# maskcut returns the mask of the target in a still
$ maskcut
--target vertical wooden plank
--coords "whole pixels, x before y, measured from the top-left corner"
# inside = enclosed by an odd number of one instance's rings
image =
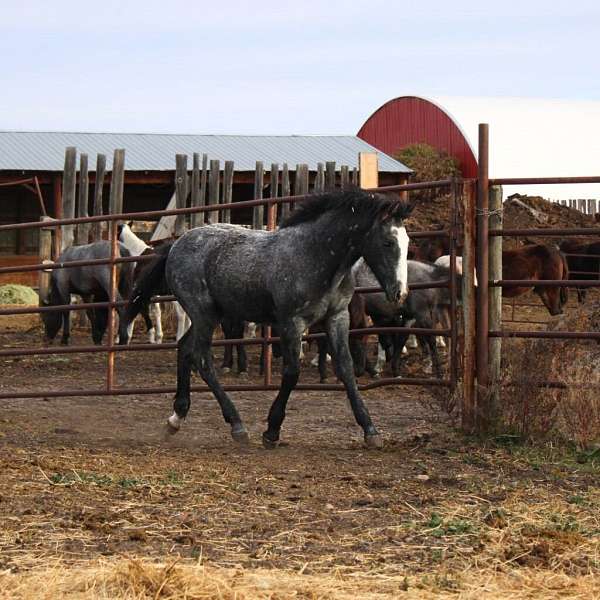
[[[282,196],[286,197],[290,196],[290,185],[289,168],[287,163],[284,163],[282,168],[281,191]],[[290,204],[286,202],[282,206],[281,211],[282,219],[286,218],[289,214],[290,210]]]
[[[464,347],[463,366],[463,392],[461,416],[461,424],[464,431],[471,434],[475,429],[476,417],[478,410],[475,384],[476,332],[476,298],[475,275],[476,237],[475,212],[475,183],[468,181],[464,183],[463,202],[464,229],[462,297],[463,311],[463,343]]]
[[[53,176],[53,203],[54,215],[56,219],[61,219],[63,214],[62,207],[62,176],[58,173]],[[53,241],[53,257],[56,259],[60,254],[62,247],[62,227],[58,227],[54,230]]]
[[[346,165],[342,165],[340,168],[340,177],[341,189],[342,191],[347,190],[350,186],[350,178],[349,167]]]
[[[97,154],[94,192],[93,213],[94,216],[98,216],[103,214],[103,191],[106,168],[106,156],[102,154]],[[102,233],[105,228],[104,222],[98,221],[93,224],[92,237],[93,241],[100,241],[103,237]]]
[[[191,182],[191,208],[201,207],[200,192],[200,166],[199,153],[193,153],[193,158]],[[190,227],[193,228],[200,226],[199,218],[202,213],[191,213],[190,218]]]
[[[359,184],[362,189],[378,188],[378,157],[377,153],[369,152],[359,152]]]
[[[325,188],[325,184],[324,163],[317,163],[317,170],[313,187],[314,193],[322,193]]]
[[[336,182],[336,161],[327,161],[325,167],[325,183],[324,188],[326,192],[331,192],[335,190]]]
[[[263,164],[261,161],[257,161],[255,170],[254,193],[254,199],[263,199],[263,189],[264,175]],[[262,230],[264,219],[264,206],[260,205],[261,206],[255,206],[253,212],[253,228]]]
[[[112,172],[111,179],[109,205],[110,207],[109,214],[119,214],[123,212],[124,171],[125,159],[125,149],[117,149],[114,151]],[[111,221],[110,227],[117,227],[118,223],[117,221]],[[111,232],[111,240],[113,236]]]
[[[176,208],[179,209],[185,208],[188,192],[187,154],[176,154],[175,193],[176,191]],[[175,236],[180,237],[185,231],[186,218],[184,214],[177,214],[175,221]]]
[[[65,153],[65,158],[62,187],[62,218],[67,219],[74,218],[75,214],[76,182],[76,157],[77,151],[75,147],[67,147]],[[74,241],[74,225],[62,225],[62,231],[61,250],[73,245]]]
[[[354,187],[355,185],[355,187],[359,185],[359,178],[358,169],[357,167],[353,167],[352,172],[351,182]]]
[[[269,183],[270,187],[270,198],[277,198],[279,194],[279,163],[272,163],[271,166]],[[275,228],[277,222],[278,206],[275,204],[269,205],[268,209],[272,209],[272,215],[267,210],[267,228],[269,228],[269,218],[273,217],[272,229],[276,229]]]
[[[39,236],[39,263],[41,264],[52,261],[52,228],[41,228]],[[39,271],[38,281],[40,305],[44,304],[48,301],[49,292],[51,271]],[[49,217],[42,216],[40,220],[50,222],[53,220]]]
[[[577,209],[581,212],[585,212],[585,200],[581,199],[577,199]]]
[[[210,160],[210,168],[208,186],[208,205],[216,206],[218,210],[212,210],[208,212],[208,223],[211,224],[219,222],[219,212],[218,208],[220,192],[220,160]]]
[[[490,392],[491,396],[490,407],[497,410],[500,400],[501,361],[502,345],[502,338],[489,338],[489,366]],[[489,275],[491,281],[502,280],[502,256],[503,238],[499,236],[491,236],[489,240]],[[490,213],[489,224],[490,229],[502,229],[503,224],[502,211],[502,202],[503,192],[501,186],[492,186],[489,190],[489,209]],[[498,287],[491,287],[489,291],[489,329],[496,331],[502,329],[502,289]]]
[[[589,215],[593,215],[595,212],[595,200],[591,199],[587,199],[587,214]]]
[[[78,217],[88,217],[89,176],[88,173],[88,155],[83,152],[80,156],[79,183],[78,198]],[[89,243],[89,238],[90,224],[88,223],[77,224],[76,231],[76,243],[79,245],[83,245]]]
[[[223,203],[228,204],[233,202],[233,191],[234,169],[234,161],[225,161],[223,181]],[[223,223],[231,223],[231,209],[223,209]]]
[[[200,185],[200,198],[201,206],[206,206],[207,200],[207,192],[208,170],[208,158],[207,154],[202,154],[202,165]],[[199,225],[201,225],[208,221],[208,216],[206,212],[201,212],[199,219]]]

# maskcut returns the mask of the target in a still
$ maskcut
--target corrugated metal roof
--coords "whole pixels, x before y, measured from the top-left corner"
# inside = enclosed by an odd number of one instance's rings
[[[88,154],[91,169],[95,169],[96,154],[101,153],[107,156],[107,169],[111,168],[113,151],[117,148],[124,148],[126,152],[125,163],[128,171],[159,171],[174,170],[176,153],[188,154],[190,163],[192,152],[206,153],[210,160],[233,160],[237,171],[253,171],[257,160],[263,161],[266,170],[273,163],[287,163],[292,170],[299,163],[307,163],[310,170],[316,170],[318,162],[336,161],[336,166],[347,165],[351,168],[357,166],[359,152],[378,152],[380,172],[411,173],[409,168],[355,136],[268,136],[152,134],[0,131],[0,170],[51,171],[62,171],[64,166],[64,154],[66,146],[75,146],[79,152]]]

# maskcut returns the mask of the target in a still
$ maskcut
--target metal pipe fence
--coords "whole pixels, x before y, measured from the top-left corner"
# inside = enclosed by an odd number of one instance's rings
[[[115,385],[116,358],[121,352],[165,351],[177,348],[177,343],[116,345],[114,341],[116,332],[115,308],[126,305],[126,301],[116,302],[117,268],[119,264],[152,260],[155,256],[120,256],[117,225],[119,221],[151,219],[167,216],[190,215],[215,211],[233,211],[251,207],[264,206],[267,212],[267,230],[275,230],[276,210],[278,204],[291,204],[309,198],[310,194],[279,197],[160,210],[87,216],[0,225],[0,230],[50,229],[58,232],[62,226],[107,223],[109,227],[110,258],[64,262],[47,261],[39,264],[0,268],[0,274],[30,271],[49,272],[53,270],[86,266],[110,265],[110,296],[108,301],[50,306],[4,308],[0,310],[2,316],[108,308],[108,340],[102,345],[80,345],[56,347],[8,348],[0,350],[0,358],[27,356],[41,356],[103,353],[107,355],[106,382],[104,387],[97,389],[17,391],[0,393],[0,399],[23,398],[40,398],[172,393],[175,387],[119,387]],[[452,311],[450,329],[429,329],[410,327],[383,327],[351,330],[350,335],[374,335],[380,333],[400,333],[449,337],[451,342],[449,380],[424,377],[408,378],[383,378],[373,382],[360,384],[358,389],[367,390],[390,385],[429,385],[454,388],[458,377],[458,329],[456,317],[457,293],[455,260],[451,260],[450,279],[426,284],[413,284],[410,289],[445,288],[450,290]],[[213,346],[239,345],[262,345],[265,359],[264,380],[262,384],[223,385],[227,391],[266,391],[279,389],[272,382],[272,365],[271,346],[280,339],[271,335],[270,326],[264,326],[263,337],[214,340]],[[380,187],[366,191],[379,193],[404,192],[414,190],[450,188],[453,193],[453,213],[457,210],[458,183],[452,179],[440,181]],[[429,238],[444,237],[449,239],[452,258],[456,256],[457,219],[455,214],[449,229],[432,231],[411,232],[410,238]],[[296,387],[300,390],[344,390],[342,384],[324,384],[302,383]],[[304,335],[303,341],[325,337],[324,332]],[[358,293],[380,292],[381,287],[357,288]],[[152,302],[176,300],[173,295],[153,297]],[[207,386],[192,386],[193,391],[210,391]]]

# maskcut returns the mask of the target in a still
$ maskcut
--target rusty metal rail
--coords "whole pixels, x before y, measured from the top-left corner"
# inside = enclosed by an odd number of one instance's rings
[[[0,351],[0,358],[103,353],[107,355],[106,384],[102,389],[17,391],[0,393],[0,399],[19,398],[45,398],[69,396],[97,396],[166,393],[174,393],[175,387],[136,387],[122,388],[115,386],[116,356],[123,352],[162,351],[176,349],[177,343],[116,345],[113,341],[116,333],[115,309],[127,303],[116,301],[116,266],[123,263],[150,261],[155,256],[119,256],[116,224],[120,221],[145,219],[226,210],[236,210],[263,205],[267,207],[267,229],[275,229],[276,205],[301,201],[311,195],[304,195],[262,199],[166,210],[111,214],[0,225],[0,231],[44,228],[58,230],[61,226],[105,222],[110,226],[109,242],[111,249],[110,258],[68,262],[47,262],[39,264],[0,268],[0,274],[22,272],[47,271],[85,266],[111,265],[111,287],[109,300],[102,302],[48,306],[4,308],[0,310],[0,315],[16,315],[107,308],[109,312],[107,343],[100,345],[85,345],[27,348],[5,348]],[[353,329],[351,335],[375,335],[379,333],[399,333],[442,336],[451,338],[450,379],[439,379],[423,377],[411,378],[385,378],[366,384],[360,384],[358,389],[367,390],[389,385],[433,385],[453,388],[456,384],[458,364],[456,315],[454,314],[449,329],[429,329],[410,327],[394,327]],[[265,376],[263,384],[224,385],[227,391],[262,391],[279,389],[271,380],[271,344],[279,341],[279,337],[271,336],[270,327],[265,327],[263,337],[251,338],[213,340],[213,346],[248,345],[262,345],[265,350]],[[453,207],[456,212],[457,183],[451,179],[442,181],[381,187],[368,190],[383,193],[447,187],[453,191]],[[413,284],[410,289],[450,288],[454,313],[456,309],[456,266],[453,260],[449,279],[428,284]],[[456,217],[448,230],[410,232],[410,238],[449,237],[452,256],[456,256]],[[298,384],[298,390],[344,390],[342,384]],[[381,292],[380,287],[366,287],[355,290],[361,293]],[[324,332],[305,335],[304,341],[325,337]],[[153,297],[152,302],[175,300],[173,295]],[[207,386],[192,386],[193,391],[209,391]]]

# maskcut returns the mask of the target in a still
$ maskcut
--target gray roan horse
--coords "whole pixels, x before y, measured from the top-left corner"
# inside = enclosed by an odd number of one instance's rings
[[[449,289],[445,288],[430,288],[411,290],[404,304],[399,307],[396,303],[392,303],[381,293],[372,293],[364,294],[366,311],[376,326],[412,327],[431,328],[441,319],[441,313],[450,303]],[[450,279],[450,269],[446,266],[410,260],[407,262],[408,284],[435,282]],[[409,335],[404,333],[388,335],[380,335],[380,342],[390,355],[393,376],[398,376],[400,357]],[[356,285],[360,287],[371,287],[377,284],[377,280],[370,268],[364,261],[358,261],[352,270]],[[433,335],[417,336],[423,350],[429,352],[436,377],[441,378],[442,373],[439,355]]]
[[[336,372],[344,384],[356,420],[362,428],[367,446],[381,447],[382,440],[357,389],[348,343],[348,305],[353,293],[352,266],[362,256],[375,274],[389,301],[401,303],[407,295],[407,265],[408,237],[403,222],[412,208],[398,199],[354,189],[349,191],[316,195],[306,200],[273,232],[250,230],[234,225],[216,224],[190,230],[169,247],[165,246],[157,260],[149,265],[136,284],[127,312],[147,300],[154,287],[165,276],[170,288],[191,319],[192,327],[178,343],[177,386],[173,415],[168,419],[167,430],[176,433],[187,415],[190,404],[190,379],[192,368],[196,368],[216,397],[234,440],[247,443],[248,435],[236,408],[216,377],[210,346],[214,329],[222,318],[263,323],[276,323],[280,334],[283,364],[281,388],[268,414],[268,427],[263,436],[264,445],[271,448],[277,445],[288,399],[299,378],[301,336],[310,325],[323,319],[336,365]]]
[[[71,294],[80,295],[84,303],[108,301],[110,296],[110,264],[79,266],[52,270],[48,299],[40,299],[43,306],[70,305]],[[90,244],[66,248],[57,259],[56,263],[67,263],[75,261],[105,259],[110,257],[110,242],[101,241]],[[61,343],[67,346],[70,335],[70,311],[41,312],[45,330],[45,342],[52,343],[61,327],[63,328]],[[133,281],[134,263],[117,263],[117,279],[116,302],[128,299]],[[108,308],[97,308],[86,310],[92,326],[92,339],[95,344],[100,344],[108,324]],[[121,305],[117,310],[119,317],[119,344],[125,344],[128,340],[124,309]],[[120,256],[130,256],[129,252],[123,244],[119,244]]]

